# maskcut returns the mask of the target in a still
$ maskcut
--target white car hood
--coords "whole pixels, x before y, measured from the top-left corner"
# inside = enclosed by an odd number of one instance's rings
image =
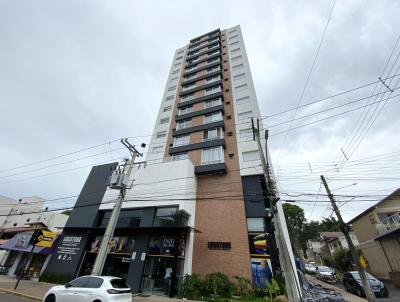
[[[320,272],[321,275],[332,275],[332,273],[328,272]]]

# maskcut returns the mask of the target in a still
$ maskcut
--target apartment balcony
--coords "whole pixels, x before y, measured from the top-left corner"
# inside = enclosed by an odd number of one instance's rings
[[[202,75],[196,76],[191,77],[187,79],[182,82],[182,85],[186,85],[212,76],[218,75],[222,75],[222,71],[219,67],[219,69],[216,69],[210,72],[206,73]]]
[[[212,62],[200,67],[192,68],[190,70],[186,70],[186,68],[183,76],[186,77],[201,71],[217,66],[221,66],[221,60],[217,60],[219,61]]]
[[[376,225],[379,233],[381,235],[385,234],[392,231],[400,229],[400,212],[397,213],[383,220],[378,224]]]
[[[194,66],[195,65],[205,62],[209,60],[211,60],[215,58],[217,58],[221,59],[221,53],[217,53],[215,54],[214,54],[210,56],[208,56],[202,59],[197,60],[197,61],[190,64],[188,64],[184,67],[187,69],[188,69]],[[212,63],[214,62],[209,62]]]
[[[223,113],[223,105],[221,104],[219,105],[213,106],[211,107],[196,111],[194,111],[187,113],[175,116],[175,119],[177,122],[180,121],[198,116],[200,116],[211,113],[219,111],[222,111]]]
[[[217,161],[219,162],[202,163],[204,164],[197,166],[195,166],[195,174],[198,175],[217,174],[227,173],[227,168],[226,163],[222,161]]]
[[[195,132],[202,131],[214,128],[220,127],[224,127],[224,121],[222,118],[221,120],[215,121],[208,123],[200,124],[202,125],[193,126],[189,128],[181,129],[174,129],[173,131],[173,135],[174,137],[177,136],[188,134]]]
[[[198,86],[192,85],[194,86],[193,88],[181,91],[179,95],[182,97],[183,96],[188,95],[186,94],[191,94],[198,91],[207,89],[208,88],[215,86],[219,84],[221,85],[222,84],[222,80],[220,79],[210,83],[208,83],[204,85]],[[213,91],[212,94],[219,92],[220,91]],[[212,93],[210,92],[209,92],[210,94]]]
[[[199,143],[196,143],[178,146],[170,145],[169,150],[169,154],[172,155],[178,153],[188,152],[194,150],[202,149],[207,148],[219,146],[221,146],[225,147],[226,143],[225,144],[225,139],[222,137],[214,137],[216,138],[203,139],[203,141]]]
[[[181,98],[181,102],[177,104],[178,109],[181,108],[201,102],[213,99],[220,97],[222,98],[223,97],[223,93],[224,92],[220,91],[212,94],[206,95],[199,97],[195,97],[195,96],[188,98]]]

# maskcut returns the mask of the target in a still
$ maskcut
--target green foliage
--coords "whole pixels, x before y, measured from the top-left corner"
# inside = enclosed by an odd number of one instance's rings
[[[244,297],[249,296],[253,291],[253,287],[251,282],[249,279],[239,276],[234,276],[234,280],[235,279],[237,284],[236,285],[237,295]]]
[[[214,273],[212,273],[207,275],[204,281],[204,287],[207,293],[212,294],[216,296],[229,297],[231,297],[234,290],[234,285],[230,282],[228,277],[225,274],[218,272]]]
[[[352,269],[352,258],[350,253],[348,249],[340,248],[333,253],[334,267],[338,270],[342,272],[348,271]]]
[[[179,298],[186,298],[190,300],[200,300],[204,294],[204,286],[203,282],[197,274],[192,274],[194,275],[185,275],[183,281],[180,286],[178,293]]]
[[[324,256],[323,259],[324,266],[325,265],[331,267],[335,267],[335,262],[333,256],[329,255],[328,256]]]
[[[266,289],[270,299],[270,301],[274,301],[272,300],[279,295],[281,291],[277,281],[273,278],[270,283],[268,281]]]
[[[340,231],[340,225],[338,221],[332,215],[331,217],[325,218],[321,221],[320,225],[321,227],[321,231],[331,232]]]
[[[44,282],[56,284],[65,284],[71,280],[71,277],[68,275],[64,274],[60,274],[56,273],[46,272],[41,275],[39,279],[40,282]]]

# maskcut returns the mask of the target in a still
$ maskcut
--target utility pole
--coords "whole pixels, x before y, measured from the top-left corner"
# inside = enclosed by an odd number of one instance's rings
[[[115,189],[119,189],[120,191],[118,198],[115,203],[111,216],[102,240],[94,265],[92,271],[92,275],[101,275],[108,252],[109,242],[113,236],[117,223],[118,219],[126,193],[126,190],[128,186],[130,176],[133,166],[136,157],[142,157],[143,153],[138,152],[136,148],[129,143],[127,139],[121,139],[121,143],[128,149],[131,154],[131,160],[127,159],[125,164],[122,167],[122,171],[120,166],[118,171],[117,171],[112,175],[110,183],[110,188]],[[142,143],[141,147],[144,148],[146,145]],[[125,167],[128,165],[127,171],[125,173]]]
[[[254,122],[252,118],[253,139],[257,142],[262,168],[266,183],[268,198],[270,202],[270,206],[273,213],[272,221],[273,221],[275,229],[274,233],[279,253],[279,260],[283,274],[285,279],[289,302],[296,302],[300,300],[301,294],[301,290],[296,267],[295,265],[293,253],[291,249],[291,244],[288,236],[285,236],[284,229],[285,227],[287,235],[288,235],[281,202],[276,196],[276,190],[274,181],[271,180],[270,165],[269,167],[268,155],[265,157],[260,138],[259,121],[257,118],[257,126],[254,125]],[[265,131],[266,147],[266,152],[268,152],[267,139],[268,141],[268,130]]]
[[[361,279],[364,290],[366,297],[369,302],[374,302],[376,301],[374,293],[372,291],[365,272],[361,265],[354,245],[350,237],[349,232],[349,227],[343,220],[340,212],[337,206],[333,195],[330,190],[326,181],[323,175],[320,176],[325,188],[332,205],[333,209],[339,221],[341,229],[345,237],[351,253],[353,258],[354,263],[356,264],[357,270]]]

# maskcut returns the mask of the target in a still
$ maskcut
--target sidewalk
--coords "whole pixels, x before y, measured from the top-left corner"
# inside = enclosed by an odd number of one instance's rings
[[[25,297],[32,300],[41,301],[48,289],[55,285],[55,284],[26,280],[21,280],[17,289],[17,291],[14,291],[14,287],[16,282],[16,279],[8,276],[0,275],[0,292],[5,292],[20,296]],[[182,302],[183,300],[159,296],[151,296],[145,297],[139,296],[135,296],[133,301],[142,302]],[[191,300],[185,300],[190,302]]]
[[[339,292],[346,301],[353,302],[364,302],[368,300],[359,297],[350,293],[346,292],[346,291],[331,284],[321,281],[316,278],[309,275],[305,275],[308,280],[312,283],[321,285],[323,287],[334,290],[334,291]]]

